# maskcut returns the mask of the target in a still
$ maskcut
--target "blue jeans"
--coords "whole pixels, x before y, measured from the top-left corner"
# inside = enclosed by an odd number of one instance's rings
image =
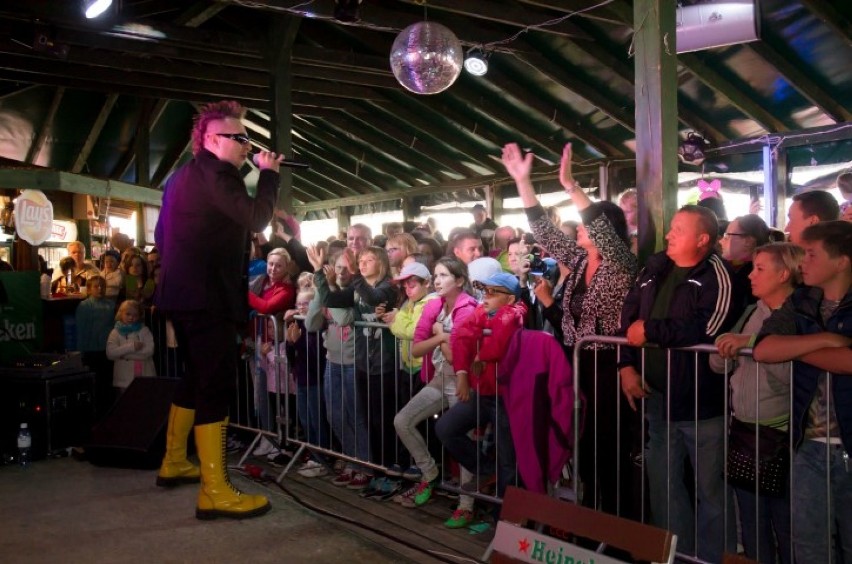
[[[329,429],[329,421],[321,386],[310,386],[306,384],[297,387],[297,410],[300,423],[305,433],[305,439],[307,443],[331,450],[331,443]],[[313,453],[314,459],[325,464],[325,457]]]
[[[340,443],[343,454],[365,461],[369,461],[370,457],[368,440],[369,438],[365,415],[365,402],[356,396],[355,369],[353,365],[341,365],[328,361],[326,365],[324,377],[324,392],[328,417],[333,432]],[[355,465],[350,465],[349,469],[356,469]]]
[[[646,415],[649,437],[646,471],[648,477],[652,525],[670,530],[678,536],[678,552],[697,556],[707,562],[721,562],[723,553],[736,551],[736,530],[733,509],[733,497],[724,487],[723,477],[724,465],[724,417],[719,417],[703,420],[696,421],[666,421],[666,406],[664,394],[654,391],[646,402]],[[696,476],[696,494],[697,536],[692,504],[684,482],[684,467],[688,455]],[[724,526],[724,504],[727,495],[729,514],[726,530]]]
[[[745,554],[748,558],[757,559],[762,563],[773,564],[776,560],[776,553],[781,564],[787,564],[791,563],[790,502],[789,496],[781,497],[764,496],[756,497],[754,491],[741,488],[733,487],[739,509],[742,537]],[[774,537],[777,537],[778,545],[776,550]],[[756,500],[759,513],[759,519],[756,510]]]
[[[490,422],[496,435],[497,455],[496,465],[497,479],[497,495],[502,497],[508,485],[517,481],[514,448],[510,431],[508,416],[499,397],[495,396],[481,396],[471,391],[469,402],[460,401],[446,411],[436,424],[436,433],[446,449],[462,466],[475,475],[487,475],[494,472],[494,462],[482,459],[479,445],[468,436],[468,432]]]
[[[852,563],[852,471],[847,471],[844,458],[844,448],[839,445],[829,445],[826,454],[826,444],[811,440],[804,440],[794,455],[792,487],[793,517],[793,540],[797,562],[837,562]],[[841,546],[832,547],[831,537],[836,534]],[[826,499],[826,478],[830,480],[830,500]],[[831,520],[827,521],[829,508]],[[825,461],[828,453],[828,467]]]

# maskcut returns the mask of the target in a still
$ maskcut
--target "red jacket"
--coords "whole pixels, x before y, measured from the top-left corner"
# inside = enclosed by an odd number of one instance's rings
[[[255,310],[261,314],[274,314],[283,313],[287,310],[293,308],[295,304],[296,294],[296,290],[294,285],[288,282],[281,281],[275,283],[261,292],[260,296],[248,291],[248,301],[250,308]]]
[[[493,315],[489,315],[482,304],[477,306],[473,313],[453,328],[451,342],[454,372],[467,371],[471,388],[481,395],[492,396],[497,394],[496,370],[497,362],[501,360],[513,335],[523,328],[523,323],[527,308],[523,303],[517,303],[499,308]],[[471,368],[475,360],[483,362],[484,366],[478,376]],[[484,329],[490,329],[490,334],[484,335]]]

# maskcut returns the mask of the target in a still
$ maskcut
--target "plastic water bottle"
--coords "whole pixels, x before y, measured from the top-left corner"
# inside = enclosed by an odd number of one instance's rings
[[[19,463],[24,468],[28,466],[30,459],[30,451],[32,444],[32,440],[29,428],[27,423],[21,423],[17,439],[17,443],[19,454]]]

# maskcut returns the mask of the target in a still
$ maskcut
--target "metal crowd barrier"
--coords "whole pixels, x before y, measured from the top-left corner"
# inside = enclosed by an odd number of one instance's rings
[[[277,477],[279,483],[306,452],[330,466],[328,458],[344,461],[356,471],[387,473],[391,461],[405,470],[413,465],[413,459],[405,453],[392,424],[393,418],[422,387],[419,374],[407,371],[400,362],[400,339],[393,339],[390,351],[382,338],[376,339],[382,355],[388,355],[394,369],[389,372],[367,365],[366,379],[349,358],[366,353],[353,347],[329,359],[320,339],[304,342],[305,350],[299,350],[285,338],[286,324],[273,316],[257,315],[252,322],[254,335],[242,345],[243,360],[235,378],[237,399],[231,409],[230,427],[253,437],[238,463],[243,465],[264,437],[283,449],[287,448],[291,458]],[[315,370],[309,373],[307,401],[312,414],[326,414],[319,422],[324,441],[310,440],[303,425],[299,407],[294,407],[292,398],[298,394],[298,387],[289,376],[293,366],[289,357],[295,354],[312,359],[315,369],[328,362],[335,364],[321,373]],[[459,483],[450,482],[443,470],[438,488],[492,503],[503,503],[499,497],[479,491],[484,487],[478,469],[470,477],[465,473]],[[266,366],[282,376],[274,379],[268,402],[258,401],[266,383],[259,375],[261,344],[269,341],[274,351]],[[388,324],[360,321],[343,330],[389,333]],[[335,417],[342,425],[353,424],[355,436],[336,436],[332,423]],[[427,421],[417,426],[428,445],[437,445]],[[333,410],[326,387],[330,382],[340,394],[337,411]],[[447,458],[442,448],[438,453],[430,449],[440,469],[448,469]],[[473,436],[482,448],[485,437],[480,433]],[[368,409],[371,404],[378,407],[378,413]],[[338,387],[335,378],[347,381]],[[444,413],[443,409],[433,418],[437,419]],[[355,421],[344,420],[346,414]]]
[[[298,352],[283,336],[284,324],[273,317],[259,315],[253,321],[256,332],[254,346],[245,347],[245,361],[236,375],[237,400],[232,407],[231,426],[254,435],[254,439],[242,455],[242,465],[264,436],[282,447],[294,447],[295,454],[278,477],[279,483],[307,450],[313,456],[340,459],[358,469],[385,472],[389,467],[381,461],[393,460],[404,469],[412,465],[411,457],[403,457],[393,426],[388,429],[388,422],[420,388],[419,376],[405,371],[400,361],[400,341],[395,338],[391,346],[377,338],[381,353],[392,356],[393,371],[374,370],[367,364],[367,382],[356,383],[356,362],[347,360],[363,353],[355,348],[340,351],[337,358],[326,359],[327,352],[318,339],[306,343],[302,358],[313,359],[315,368],[322,365],[324,359],[337,365],[331,376],[349,380],[344,387],[341,381],[338,411],[325,411],[329,370],[309,372],[308,388],[312,390],[302,408],[292,405],[298,389],[288,376],[274,378],[273,390],[265,390],[265,381],[257,381],[258,344],[268,340],[275,352],[267,366],[276,373],[290,374],[291,368],[288,352]],[[607,512],[672,529],[681,516],[673,516],[670,494],[664,499],[666,516],[651,515],[648,479],[647,401],[640,402],[638,420],[630,420],[631,413],[626,410],[618,373],[606,373],[597,365],[600,351],[583,360],[581,351],[597,343],[616,346],[616,362],[627,340],[617,337],[586,337],[574,349],[575,422],[575,447],[569,497],[598,509],[604,509],[604,499],[615,488],[614,508],[606,508]],[[682,560],[700,562],[699,553],[707,543],[719,543],[728,551],[735,551],[735,539],[742,539],[743,532],[735,529],[741,511],[733,500],[726,470],[720,477],[723,490],[721,538],[710,539],[699,515],[698,488],[703,469],[700,464],[693,470],[691,482],[683,482],[690,492],[691,552],[678,553]],[[444,479],[437,487],[492,503],[503,503],[499,497],[482,492],[477,467],[472,490]],[[729,451],[728,437],[731,414],[727,376],[718,375],[724,402],[721,432],[722,456],[726,461]],[[313,414],[327,413],[320,421],[322,441],[310,440],[298,416],[307,404]],[[762,554],[758,537],[756,560],[793,562],[793,543],[787,551],[777,550],[787,541],[774,530],[775,555]],[[597,485],[584,491],[581,487],[581,429],[591,445],[591,481],[584,475],[582,480]],[[345,412],[362,421],[353,436],[337,437],[330,421],[336,417],[342,421]],[[671,381],[668,367],[673,352],[692,354],[696,357],[718,352],[713,345],[700,345],[665,351],[667,380]],[[386,324],[372,322],[357,322],[341,331],[378,331],[383,335],[389,330]],[[673,487],[682,485],[672,483],[672,442],[670,438],[665,450],[666,491],[671,494]],[[592,389],[593,415],[581,423],[581,390]],[[795,452],[791,437],[788,442],[789,491],[795,490],[794,458]],[[755,487],[755,518],[759,524],[764,517],[766,497]],[[267,416],[262,418],[255,394],[256,387],[273,395],[266,403]],[[830,551],[832,546],[832,505],[828,502],[825,517],[825,533]],[[604,378],[613,378],[616,383],[612,396],[604,397],[598,393],[598,387]],[[672,433],[671,405],[666,401],[664,422],[666,437]],[[595,382],[584,382],[585,362],[594,362]],[[605,460],[615,460],[615,479],[603,477]],[[614,444],[600,442],[608,437],[605,426],[615,424]],[[180,361],[165,363],[167,374],[180,373]],[[443,450],[434,454],[439,468],[446,470],[447,466]],[[639,356],[640,374],[644,375],[646,352],[644,348]],[[679,463],[698,459],[697,446]],[[376,425],[380,432],[372,434],[387,439],[376,445],[370,434]],[[427,425],[421,425],[421,432],[428,443],[432,442]],[[157,339],[158,348],[175,349],[162,338]],[[797,508],[791,507],[789,524],[791,539],[794,535],[792,515]],[[692,421],[689,429],[698,436],[700,422]],[[367,410],[371,402],[380,406],[378,414]],[[628,477],[635,478],[628,491],[622,491]],[[388,392],[378,399],[370,397],[376,390]],[[756,386],[762,369],[759,363],[754,380]],[[695,385],[694,407],[701,402]],[[831,496],[827,473],[825,489],[827,496]],[[747,358],[752,351],[745,349],[738,354]],[[690,546],[690,542],[678,542],[679,548]],[[789,408],[792,413],[792,376]],[[179,355],[176,351],[166,350],[167,354]],[[607,458],[607,448],[615,455]],[[756,434],[756,449],[761,444]],[[756,400],[759,420],[759,396]],[[831,561],[831,555],[826,555],[825,562]],[[759,467],[754,470],[759,481]],[[698,378],[697,367],[692,377]],[[400,395],[400,387],[408,391]]]
[[[699,459],[698,442],[683,460],[672,460],[678,437],[671,437],[675,428],[684,429],[683,421],[672,421],[672,402],[667,399],[664,406],[665,444],[665,515],[651,515],[652,496],[648,489],[649,469],[648,398],[640,403],[638,428],[627,424],[624,419],[626,401],[621,391],[621,375],[592,370],[596,377],[594,383],[582,382],[586,368],[580,351],[596,343],[616,346],[616,360],[621,361],[622,347],[627,346],[626,339],[618,337],[587,337],[580,341],[574,351],[575,395],[583,388],[597,390],[602,379],[611,378],[617,382],[615,397],[604,397],[594,392],[593,399],[600,404],[593,407],[594,417],[586,419],[584,432],[592,444],[592,481],[599,486],[593,491],[582,491],[577,480],[572,484],[577,499],[586,498],[584,504],[601,509],[602,487],[615,488],[616,514],[672,530],[684,526],[679,520],[692,521],[692,529],[685,539],[679,538],[678,548],[693,546],[691,551],[677,554],[684,561],[705,562],[698,555],[714,542],[724,552],[736,552],[736,541],[746,541],[740,517],[744,509],[754,513],[754,553],[749,556],[761,562],[794,562],[795,539],[794,514],[804,508],[793,506],[791,495],[798,486],[794,469],[796,451],[791,432],[787,436],[788,481],[782,497],[764,495],[759,489],[761,466],[754,464],[755,485],[753,493],[754,507],[744,508],[735,503],[726,463],[730,451],[729,435],[732,418],[729,384],[731,365],[725,361],[725,375],[717,374],[724,399],[722,425],[721,450],[723,472],[718,478],[722,493],[721,538],[708,538],[708,524],[702,521],[701,504],[698,500],[699,479],[706,470]],[[665,374],[669,389],[664,393],[651,391],[665,398],[671,397],[671,361],[673,351],[694,355],[693,408],[697,410],[701,400],[698,394],[698,356],[719,353],[714,345],[699,345],[691,347],[665,350],[666,359]],[[834,505],[831,500],[830,465],[826,464],[824,492],[828,499],[822,533],[827,537],[828,553],[823,561],[834,562],[832,551],[839,539],[832,539]],[[676,492],[682,485],[689,492],[692,515],[673,515]],[[699,460],[699,464],[692,464],[692,481],[677,484],[671,472],[674,464],[685,464],[691,460]],[[614,444],[600,444],[598,436],[614,412],[617,437]],[[757,362],[754,384],[756,420],[760,421],[760,379],[765,377],[764,366]],[[600,475],[606,471],[599,462],[613,459],[617,461],[614,485]],[[638,486],[633,482],[633,491],[622,492],[624,472],[636,475],[634,468],[638,469]],[[770,526],[767,522],[769,509],[783,514],[786,503],[788,517]],[[575,444],[580,445],[580,401],[575,406]],[[644,386],[647,351],[651,345],[637,354]],[[698,437],[702,421],[689,419],[688,430]],[[788,413],[793,411],[793,377],[791,364]],[[761,535],[770,534],[772,554],[766,554],[765,542],[761,547]],[[574,468],[581,468],[581,447],[574,451]],[[828,464],[832,446],[825,442],[825,457]],[[755,452],[760,448],[760,436],[755,427]],[[751,357],[751,349],[741,349],[739,357]],[[641,450],[630,452],[630,444],[639,444]],[[599,352],[592,352],[592,362],[597,363]],[[605,452],[614,448],[614,455]]]

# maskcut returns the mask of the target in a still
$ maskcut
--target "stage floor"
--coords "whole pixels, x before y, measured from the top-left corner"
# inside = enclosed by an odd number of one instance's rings
[[[133,470],[101,467],[69,458],[38,460],[25,470],[17,466],[0,466],[0,552],[5,563],[27,562],[249,562],[304,563],[465,562],[478,561],[493,536],[493,529],[473,536],[469,531],[444,529],[442,522],[451,514],[454,502],[438,496],[425,507],[410,510],[390,501],[380,502],[362,498],[353,491],[331,485],[331,477],[304,479],[293,472],[282,480],[286,492],[273,483],[256,483],[232,471],[232,482],[246,492],[267,494],[274,508],[264,517],[242,521],[225,520],[199,521],[193,516],[198,486],[183,486],[170,491],[154,486],[156,470]],[[281,469],[259,463],[270,475],[277,477]],[[306,507],[303,503],[319,508],[321,512]]]

